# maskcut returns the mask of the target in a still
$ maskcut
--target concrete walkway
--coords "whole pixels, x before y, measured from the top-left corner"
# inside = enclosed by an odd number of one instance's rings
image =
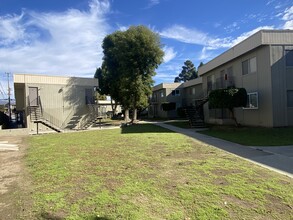
[[[160,122],[151,122],[154,124],[166,128],[175,132],[183,134],[187,136],[195,139],[198,141],[223,150],[233,154],[264,167],[277,172],[293,178],[293,146],[275,147],[262,147],[244,146],[239,144],[216,138],[202,134],[196,132],[195,129],[185,129],[174,126]]]

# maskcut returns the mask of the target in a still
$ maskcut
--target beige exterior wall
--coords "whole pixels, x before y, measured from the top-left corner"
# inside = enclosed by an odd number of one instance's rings
[[[273,100],[273,111],[274,125],[275,127],[286,126],[293,126],[293,107],[288,107],[287,102],[287,91],[293,90],[293,67],[287,67],[285,58],[284,53],[285,55],[285,50],[293,50],[293,43],[291,46],[287,46],[277,45],[271,46],[271,50],[272,80]]]
[[[175,87],[179,85],[174,85],[174,87],[169,86],[166,88],[160,88],[159,90],[153,91],[152,98],[151,98],[153,102],[152,107],[152,108],[149,113],[151,113],[149,115],[150,117],[167,118],[172,118],[177,116],[177,114],[176,110],[168,111],[163,111],[162,108],[162,104],[168,102],[175,102],[176,104],[176,108],[178,108],[182,106],[182,94],[183,90],[179,87]],[[180,95],[178,96],[172,96],[172,91],[176,89],[180,91]]]
[[[200,77],[183,83],[182,86],[184,89],[183,88],[182,105],[185,106],[194,106],[196,101],[203,98],[204,94],[203,95],[202,84],[202,77]]]
[[[213,74],[216,82],[220,76],[220,72],[227,69],[230,65],[233,69],[233,84],[237,87],[242,87],[246,89],[248,93],[257,92],[258,96],[258,109],[237,108],[235,112],[238,122],[244,125],[270,127],[274,127],[293,126],[293,107],[288,107],[287,94],[288,91],[293,91],[293,68],[286,66],[285,50],[293,50],[293,30],[286,30],[278,31],[272,30],[270,31],[261,31],[250,37],[208,63],[198,70],[203,79],[203,87],[205,95],[207,95],[208,85],[208,81]],[[242,75],[242,62],[256,56],[257,66],[257,72],[244,75]],[[207,103],[205,106],[205,121],[212,123],[226,123],[228,119],[215,118],[211,113],[212,111],[208,109]],[[218,89],[217,82],[213,89]]]
[[[17,110],[24,110],[25,112],[27,126],[31,132],[37,130],[37,125],[31,122],[28,108],[29,96],[29,87],[36,87],[38,90],[38,95],[40,99],[40,105],[44,113],[51,118],[53,123],[63,128],[73,128],[81,124],[92,110],[92,106],[86,105],[86,89],[90,89],[94,93],[94,87],[98,85],[98,80],[89,78],[65,77],[59,77],[36,75],[14,74],[15,94],[17,106]],[[39,130],[50,130],[49,128],[43,125],[39,124]]]
[[[226,63],[219,67],[214,69],[208,73],[203,76],[203,87],[205,95],[207,96],[207,81],[208,77],[214,75],[215,81],[219,81],[220,77],[224,77],[220,74],[222,70],[227,74],[227,69],[232,67],[233,71],[232,81],[234,86],[238,88],[245,88],[248,93],[252,93],[256,92],[258,95],[258,109],[235,108],[235,115],[239,123],[245,125],[256,126],[273,127],[272,106],[272,97],[271,83],[270,55],[270,46],[262,46],[250,52],[231,61]],[[230,113],[225,110],[221,113],[215,113],[216,110],[208,110],[208,102],[205,106],[205,118],[206,122],[211,123],[217,123],[221,124],[228,123],[234,123],[229,118],[231,117]],[[255,73],[251,73],[244,75],[242,73],[242,62],[249,59],[253,58],[256,57],[257,70]],[[212,89],[220,89],[216,86]],[[213,116],[216,114],[217,117]]]
[[[149,117],[169,118],[173,118],[178,117],[177,110],[168,111],[163,111],[161,105],[166,102],[172,102],[176,103],[176,109],[182,107],[188,106],[195,105],[195,101],[203,98],[202,82],[202,78],[198,78],[184,83],[164,83],[157,85],[153,88],[153,92],[152,97],[150,101],[151,104],[149,108]],[[179,90],[179,95],[172,95],[172,90]]]

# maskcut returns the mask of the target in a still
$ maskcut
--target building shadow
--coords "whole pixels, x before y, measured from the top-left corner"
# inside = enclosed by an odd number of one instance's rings
[[[156,126],[152,124],[133,124],[131,125],[126,125],[121,127],[121,133],[124,134],[144,133],[174,133],[174,132],[168,129],[163,128],[159,126]]]
[[[72,77],[66,82],[68,83],[57,92],[62,93],[63,99],[64,101],[63,106],[65,106],[64,113],[66,111],[67,117],[64,121],[65,127],[63,128],[69,129],[73,129],[79,126],[85,128],[92,119],[93,121],[96,110],[94,104],[94,86],[90,86],[86,84],[83,78]],[[79,124],[82,120],[84,124]]]

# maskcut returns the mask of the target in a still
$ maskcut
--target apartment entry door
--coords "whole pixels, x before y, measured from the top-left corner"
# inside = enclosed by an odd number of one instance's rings
[[[38,96],[38,87],[29,87],[29,106],[37,106],[39,105]]]

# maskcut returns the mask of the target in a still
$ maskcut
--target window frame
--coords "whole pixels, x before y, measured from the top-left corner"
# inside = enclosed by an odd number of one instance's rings
[[[247,106],[245,107],[243,107],[243,109],[250,110],[254,110],[259,109],[259,97],[258,92],[250,92],[248,93],[247,94]],[[250,96],[253,96],[251,95],[256,95],[256,100],[257,106],[255,107],[249,107],[251,102]]]
[[[293,68],[293,62],[292,60],[292,65],[288,65],[287,62],[287,54],[290,53],[291,54],[292,52],[292,58],[293,56],[293,49],[285,49],[285,64],[287,68]]]
[[[243,76],[251,74],[253,74],[257,73],[257,59],[255,55],[254,57],[252,57],[243,61],[242,62],[242,74]],[[255,66],[253,66],[255,69],[252,73],[252,65],[255,64]],[[244,69],[247,70],[247,73],[243,73],[245,72]],[[255,62],[251,62],[254,60],[255,60]],[[247,67],[246,65],[247,62]]]

